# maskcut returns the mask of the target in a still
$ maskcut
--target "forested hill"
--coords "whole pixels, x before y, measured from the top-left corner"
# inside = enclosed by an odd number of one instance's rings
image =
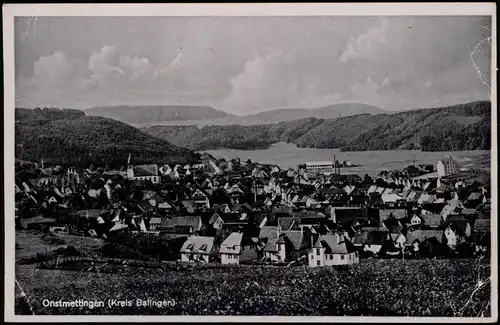
[[[106,118],[86,116],[81,111],[71,110],[43,109],[44,110],[16,109],[15,141],[16,145],[16,158],[39,163],[42,158],[46,164],[69,164],[81,166],[87,166],[91,164],[98,166],[103,166],[107,165],[115,167],[125,165],[129,154],[131,154],[133,163],[189,162],[198,160],[198,155],[190,150],[178,147],[166,141],[145,133],[127,124]]]
[[[491,116],[491,103],[487,101],[479,101],[449,107],[413,110],[394,114],[365,114],[329,119],[310,118],[274,124],[243,126],[239,125],[198,127],[194,126],[154,126],[141,129],[147,133],[165,139],[177,145],[196,150],[204,150],[220,148],[247,149],[267,148],[274,143],[283,141],[293,143],[300,147],[327,148],[337,148],[347,151],[413,149],[428,151],[490,150]]]

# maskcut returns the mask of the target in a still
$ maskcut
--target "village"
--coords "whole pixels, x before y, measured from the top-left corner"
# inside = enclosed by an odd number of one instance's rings
[[[45,167],[43,163],[16,162],[15,210],[16,232],[37,231],[54,234],[98,238],[119,247],[128,247],[126,252],[111,252],[111,257],[134,260],[131,251],[163,261],[190,264],[305,266],[314,267],[356,264],[366,258],[416,259],[421,258],[451,258],[488,256],[490,249],[491,204],[489,182],[470,181],[471,171],[463,171],[452,158],[444,158],[433,165],[412,165],[397,171],[383,171],[376,178],[342,173],[340,166],[352,164],[348,162],[308,162],[296,169],[283,169],[250,161],[217,159],[204,153],[200,164],[186,165],[132,165],[133,159],[129,156],[128,165],[120,170],[97,168],[79,169],[72,167]]]

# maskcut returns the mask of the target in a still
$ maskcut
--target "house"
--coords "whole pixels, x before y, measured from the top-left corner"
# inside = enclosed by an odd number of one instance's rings
[[[241,252],[242,248],[242,240],[243,234],[241,233],[233,232],[223,241],[220,247],[219,252],[222,264],[239,264],[239,256]]]
[[[311,247],[313,243],[318,237],[318,235],[312,233],[309,229],[304,227],[299,230],[288,230],[284,232],[284,236],[286,253],[286,260],[291,261],[296,260],[306,255]]]
[[[474,224],[473,231],[473,239],[476,246],[476,252],[484,252],[488,251],[491,246],[491,221],[488,219],[477,219]]]
[[[410,218],[410,224],[408,224],[412,227],[416,227],[419,226],[423,223],[422,218],[415,214]]]
[[[186,210],[185,211],[188,213],[195,213],[196,209],[195,203],[194,200],[182,200],[181,203],[181,208]]]
[[[422,193],[418,199],[417,200],[417,204],[419,204],[421,205],[425,203],[432,203],[436,200],[436,196],[434,195],[429,194],[425,192],[422,192]]]
[[[403,201],[404,199],[402,196],[396,193],[392,193],[392,190],[387,189],[382,193],[381,197],[384,203],[387,204],[391,204],[391,203],[395,204],[399,202],[399,201]]]
[[[408,203],[413,203],[417,202],[418,199],[422,193],[421,191],[412,190],[407,194],[406,198],[405,198]]]
[[[315,162],[306,162],[305,167],[306,165],[306,174],[308,178],[313,178],[317,176],[322,174],[325,175],[329,175],[335,172],[335,167],[333,161],[317,161]]]
[[[424,253],[436,253],[436,248],[437,250],[441,244],[442,246],[444,239],[444,232],[441,230],[415,230],[407,232],[406,236],[406,242],[405,247],[418,254],[421,252],[421,248],[425,247],[427,241],[429,243],[433,245],[428,246]]]
[[[463,242],[472,235],[472,231],[470,223],[464,218],[452,218],[447,222],[447,226],[445,230],[445,235],[447,243],[450,248],[455,248],[459,244]]]
[[[425,227],[431,229],[437,229],[441,227],[443,222],[443,220],[440,214],[430,212],[426,210],[422,210],[422,214],[421,212],[420,217],[421,218]]]
[[[196,190],[191,197],[192,201],[193,200],[196,207],[201,207],[210,208],[210,205],[209,198],[208,194],[200,189],[196,189]]]
[[[353,217],[358,221],[363,224],[367,224],[368,220],[366,210],[359,207],[332,207],[330,210],[330,217],[333,222],[338,224],[342,224]]]
[[[194,236],[189,236],[183,245],[180,251],[181,255],[181,262],[196,262],[207,263],[210,261],[209,256],[212,251],[214,243],[214,237]]]
[[[210,225],[215,229],[221,229],[224,223],[223,219],[221,217],[218,213],[214,213],[210,219],[209,221],[209,225]]]
[[[230,213],[231,211],[228,204],[214,204],[212,207],[213,210],[217,212]]]
[[[396,232],[394,233],[390,233],[390,237],[393,242],[395,247],[399,249],[403,249],[405,246],[407,240],[405,236],[400,232]]]
[[[51,218],[47,218],[40,216],[35,217],[23,219],[21,220],[21,224],[24,229],[30,229],[43,230],[45,227],[49,227],[55,225],[56,221],[55,219]]]
[[[449,200],[445,206],[443,208],[441,212],[441,217],[442,217],[444,221],[446,221],[448,216],[462,209],[463,207],[461,201],[457,200]]]
[[[408,215],[407,211],[408,210],[399,208],[400,209],[381,209],[379,210],[379,214],[380,220],[384,221],[385,220],[392,216],[393,217],[396,219],[403,219],[407,217]]]
[[[165,201],[164,202],[158,203],[157,207],[159,211],[165,213],[173,210],[173,207],[169,202]]]
[[[282,263],[286,261],[286,245],[284,235],[280,236],[273,238],[269,239],[264,249],[264,257],[274,263]]]
[[[129,165],[127,167],[127,178],[134,181],[149,181],[155,184],[160,182],[160,177],[158,173],[158,166],[155,164],[151,164],[147,165],[139,165],[135,166]]]
[[[149,228],[151,231],[155,231],[158,230],[161,224],[161,218],[156,217],[152,217],[149,221]]]
[[[447,159],[437,161],[436,167],[437,173],[438,176],[442,177],[452,175],[457,173],[459,169],[458,165],[451,157],[445,158]]]
[[[353,245],[355,242],[358,247],[361,245],[363,250],[366,252],[370,252],[374,254],[379,254],[386,241],[390,240],[389,232],[381,230],[362,230],[361,235],[360,233],[360,238],[356,236],[353,239]]]
[[[279,231],[283,230],[281,229],[276,226],[264,226],[260,228],[259,237],[259,239],[264,240],[268,240],[271,238],[277,238],[278,236]]]
[[[488,219],[477,219],[474,223],[473,232],[475,233],[482,232],[480,233],[485,233],[490,232],[491,228],[491,221]]]
[[[168,231],[170,232],[174,230],[176,226],[180,226],[188,228],[190,234],[196,233],[201,230],[202,224],[202,220],[201,216],[176,216],[171,218],[164,218],[161,220],[161,224],[159,228],[160,231]]]
[[[483,200],[483,196],[482,193],[478,192],[472,192],[468,197],[464,205],[467,207],[471,208],[475,208],[481,204]]]
[[[340,234],[336,233],[337,234],[328,234],[320,236],[308,254],[309,267],[340,265],[347,265],[359,263],[359,254],[350,241]]]

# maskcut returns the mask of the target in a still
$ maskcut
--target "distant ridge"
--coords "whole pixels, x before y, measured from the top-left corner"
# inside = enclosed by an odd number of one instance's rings
[[[148,124],[166,121],[181,121],[192,120],[215,119],[225,118],[229,115],[224,112],[208,106],[171,105],[156,105],[128,106],[118,106],[96,107],[84,110],[85,114],[89,116],[97,116],[109,118],[131,124]]]
[[[357,103],[341,103],[323,107],[307,109],[301,108],[280,109],[276,109],[245,116],[245,118],[249,118],[261,123],[269,123],[287,121],[313,117],[315,118],[326,119],[363,114],[372,114],[387,113],[387,111],[372,105]]]
[[[87,116],[98,116],[115,119],[135,126],[168,125],[175,125],[196,124],[199,122],[205,125],[228,125],[237,124],[244,125],[265,124],[289,121],[312,117],[326,119],[362,114],[368,114],[391,113],[375,106],[361,103],[342,103],[316,108],[296,108],[274,109],[254,114],[239,116],[227,113],[208,106],[172,105],[109,106],[105,107],[97,107],[84,110]]]

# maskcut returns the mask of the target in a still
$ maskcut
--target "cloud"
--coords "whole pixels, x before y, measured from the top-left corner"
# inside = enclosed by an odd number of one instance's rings
[[[379,83],[375,82],[372,78],[372,76],[368,76],[363,82],[360,82],[354,83],[352,87],[351,86],[351,91],[354,95],[364,97],[369,97],[370,95],[377,94],[378,92],[382,87],[385,81],[385,80],[381,83]],[[388,84],[386,83],[385,83],[386,86]]]
[[[383,17],[325,17],[266,17],[224,18],[196,17],[173,19],[145,17],[111,20],[97,17],[56,19],[41,17],[37,23],[37,37],[21,39],[26,22],[22,20],[16,33],[16,104],[25,107],[53,105],[73,107],[126,104],[191,104],[210,105],[236,114],[251,113],[275,108],[298,107],[316,107],[349,101],[361,101],[390,109],[433,106],[437,103],[447,105],[466,100],[488,99],[488,93],[470,59],[470,53],[479,41],[491,35],[481,25],[491,26],[491,17],[429,17],[417,16]],[[486,41],[473,56],[475,61],[485,79],[490,79],[491,48]],[[151,25],[158,33],[151,35]]]
[[[388,40],[387,34],[388,30],[389,24],[387,19],[382,19],[376,27],[370,29],[365,32],[357,37],[351,37],[348,42],[346,49],[342,53],[340,57],[340,62],[346,62],[354,59],[365,58],[369,58],[374,55],[381,45],[385,44]]]
[[[315,64],[310,61],[308,57],[296,52],[287,52],[277,51],[264,55],[258,55],[246,61],[240,73],[230,79],[231,91],[229,95],[221,101],[218,107],[232,113],[243,114],[250,112],[256,112],[279,108],[306,107],[312,107],[332,104],[341,96],[332,90],[331,83],[322,82],[323,79],[327,80],[332,77],[328,69],[329,63],[320,62]]]
[[[151,76],[154,70],[154,68],[148,59],[143,57],[133,57],[129,55],[124,56],[120,57],[120,67],[123,73],[129,75],[132,80],[142,79],[142,78]]]
[[[75,68],[75,63],[71,60],[62,52],[56,51],[50,55],[41,57],[34,63],[34,77],[38,82],[42,82],[49,85],[58,85],[62,84],[71,79],[73,73]]]
[[[388,87],[390,85],[390,81],[389,78],[385,78],[382,82],[380,87],[383,88]]]

